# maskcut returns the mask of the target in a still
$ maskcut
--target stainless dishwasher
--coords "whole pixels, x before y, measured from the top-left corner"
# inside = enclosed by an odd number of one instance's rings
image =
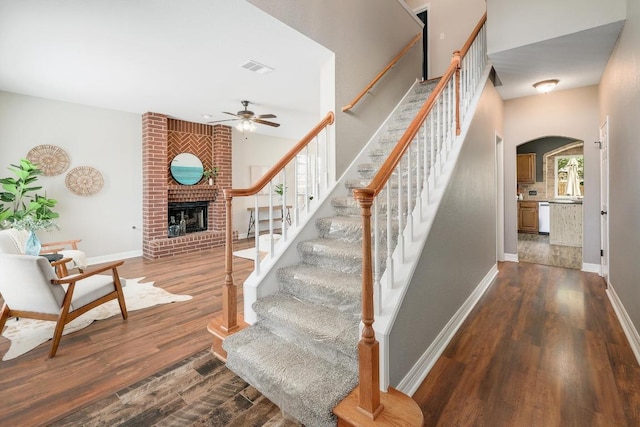
[[[550,230],[550,209],[549,202],[543,201],[539,203],[538,216],[539,230],[539,234],[549,234]]]

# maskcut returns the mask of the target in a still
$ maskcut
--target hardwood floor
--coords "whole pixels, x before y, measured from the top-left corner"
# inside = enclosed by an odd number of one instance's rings
[[[463,325],[414,396],[424,411],[426,426],[640,426],[640,369],[605,294],[602,279],[597,275],[568,269],[525,263],[500,263],[498,277]],[[96,322],[87,328],[64,337],[55,359],[46,359],[50,342],[12,361],[0,362],[0,425],[27,426],[55,424],[62,425],[190,425],[176,421],[177,400],[151,391],[142,400],[145,404],[137,414],[131,404],[119,402],[117,397],[138,387],[144,388],[162,375],[175,376],[188,359],[199,374],[196,388],[210,390],[211,405],[219,405],[220,397],[229,397],[228,403],[209,415],[201,415],[198,425],[227,425],[225,408],[240,408],[243,412],[234,425],[288,425],[270,403],[210,359],[205,351],[212,342],[205,325],[220,307],[220,290],[223,279],[222,249],[154,261],[129,259],[120,271],[124,278],[144,277],[170,292],[194,295],[191,301],[155,307],[131,313],[126,323],[117,317]],[[235,258],[235,281],[240,284],[252,269],[252,261]],[[193,403],[194,388],[189,388],[186,401],[193,406],[186,411],[203,410]],[[8,349],[7,341],[0,337],[0,355]],[[166,389],[168,380],[156,381]],[[110,418],[105,423],[105,407]],[[229,387],[219,383],[224,378]]]
[[[224,256],[222,247],[197,253],[150,261],[140,258],[128,259],[119,270],[121,276],[127,278],[145,277],[143,281],[154,281],[155,285],[173,293],[193,295],[192,300],[130,312],[127,322],[118,316],[95,322],[88,327],[63,337],[56,355],[52,360],[47,358],[51,341],[14,360],[0,362],[0,425],[23,426],[44,425],[98,399],[139,381],[198,352],[210,347],[213,339],[206,329],[207,323],[221,308],[221,290],[224,280]],[[253,261],[234,257],[234,277],[241,295],[242,283],[253,269]],[[0,336],[0,355],[9,349],[9,341]],[[244,242],[236,248],[248,247]]]
[[[640,369],[605,293],[603,280],[596,274],[561,268],[525,263],[501,263],[499,276],[470,315],[413,397],[421,405],[427,426],[581,426],[640,426]]]

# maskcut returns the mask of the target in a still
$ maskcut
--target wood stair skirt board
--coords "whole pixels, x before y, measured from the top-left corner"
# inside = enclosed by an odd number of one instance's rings
[[[227,354],[222,345],[224,341],[227,337],[248,327],[249,326],[244,320],[242,314],[237,314],[237,327],[230,331],[228,331],[222,326],[223,322],[222,316],[213,318],[208,324],[207,329],[213,336],[213,343],[211,347],[212,352],[220,361],[226,362],[227,358]]]
[[[359,387],[357,387],[333,410],[338,419],[337,427],[360,426],[407,426],[416,427],[423,426],[423,414],[418,404],[408,396],[390,387],[386,393],[381,393],[381,409],[375,419],[371,419],[370,415],[363,411],[358,406],[359,394]]]
[[[215,336],[213,353],[226,359],[227,367],[253,386],[285,412],[307,426],[335,426],[338,413],[341,425],[380,425],[393,419],[397,425],[422,425],[422,412],[411,398],[394,389],[382,394],[383,407],[375,422],[354,406],[358,401],[358,347],[361,312],[362,228],[358,203],[352,196],[353,182],[345,181],[342,194],[324,202],[332,207],[333,215],[308,224],[315,229],[315,237],[297,244],[300,263],[277,269],[278,292],[256,300],[251,307],[258,319],[240,332],[222,333],[219,321],[212,321],[208,328]],[[435,82],[417,85],[390,118],[386,130],[380,133],[376,148],[357,169],[361,180],[368,180],[381,165],[435,86]],[[385,236],[395,244],[399,232],[398,227],[392,227],[392,236]],[[409,422],[397,422],[403,410]]]

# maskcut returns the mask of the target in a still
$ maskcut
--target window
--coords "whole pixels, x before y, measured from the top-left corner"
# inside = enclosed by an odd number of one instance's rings
[[[555,198],[570,198],[583,197],[584,191],[584,155],[563,155],[554,157],[555,169],[555,185],[554,192]]]

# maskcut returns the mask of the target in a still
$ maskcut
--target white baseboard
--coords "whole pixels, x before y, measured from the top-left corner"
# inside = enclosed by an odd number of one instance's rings
[[[627,312],[615,291],[614,287],[609,283],[606,292],[626,336],[638,363],[640,363],[640,337]]]
[[[517,252],[516,254],[505,253],[504,256],[504,260],[510,262],[519,262],[518,256]]]
[[[465,320],[487,289],[495,279],[498,273],[497,265],[494,265],[485,276],[462,305],[456,312],[416,363],[398,385],[397,389],[410,396],[414,394],[422,383],[431,369]]]
[[[124,259],[137,257],[142,255],[142,250],[134,250],[136,251],[131,251],[100,256],[88,258],[87,261],[89,265],[98,264],[116,261]]]
[[[597,273],[597,274],[601,275],[601,265],[599,264],[587,263],[583,263],[582,266],[582,271],[585,272]]]

